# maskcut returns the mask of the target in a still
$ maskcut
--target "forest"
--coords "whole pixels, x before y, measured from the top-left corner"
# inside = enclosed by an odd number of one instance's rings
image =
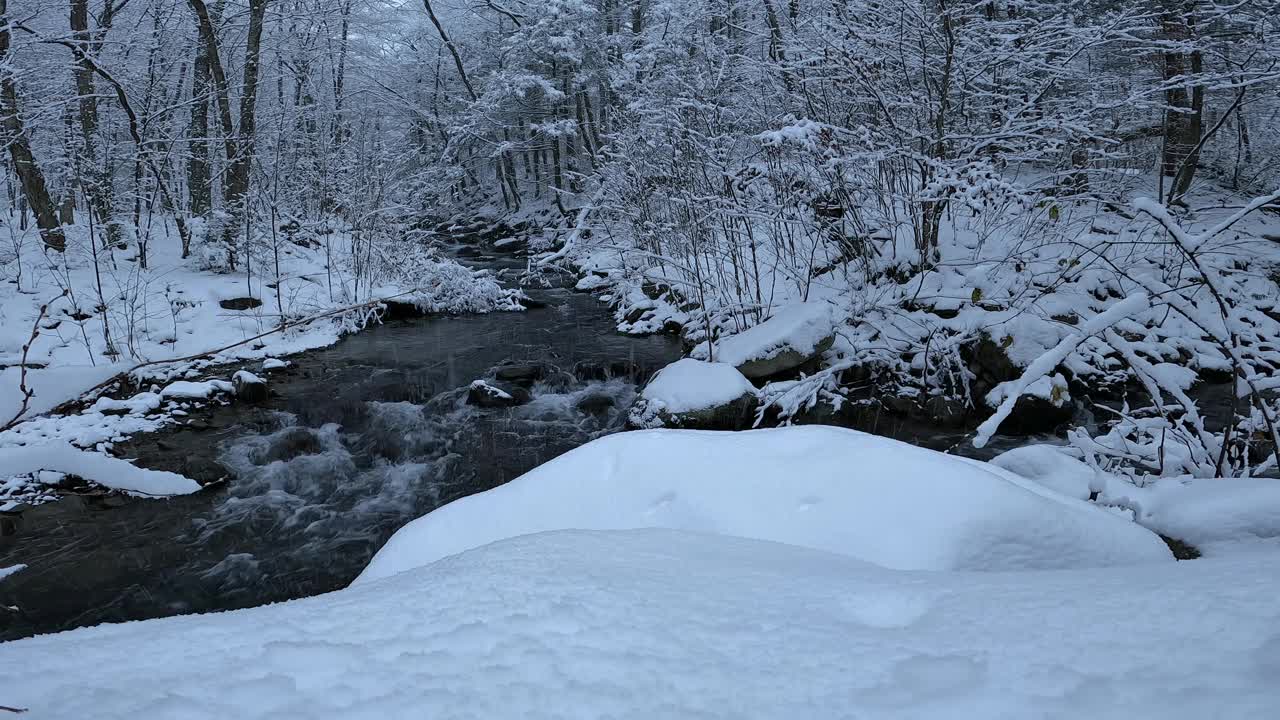
[[[354,701],[374,716],[561,717],[1263,717],[1279,696],[1280,616],[1262,600],[1280,586],[1280,2],[1257,0],[0,0],[0,681],[0,715],[174,717],[181,710],[224,716],[346,716]],[[57,669],[134,650],[161,660],[123,666],[71,694]],[[208,656],[192,662],[166,627],[209,636]],[[350,698],[307,689],[329,672],[346,678]],[[398,595],[443,613],[423,626],[394,601]],[[1044,646],[1057,628],[1083,625],[1075,644]],[[98,625],[133,620],[133,632],[107,636]],[[202,660],[220,673],[214,685],[197,685]],[[1035,599],[1045,589],[1064,599],[1048,610]]]

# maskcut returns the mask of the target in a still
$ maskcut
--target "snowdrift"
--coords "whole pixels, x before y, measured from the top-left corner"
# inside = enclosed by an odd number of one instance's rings
[[[1071,568],[1172,561],[1169,550],[1154,533],[1096,507],[1054,492],[1031,481],[994,467],[867,434],[832,427],[808,426],[734,433],[662,430],[629,432],[601,438],[560,457],[499,488],[458,500],[407,525],[378,553],[356,583],[384,577],[505,538],[555,529],[669,528],[769,540],[848,555],[890,568],[921,570],[1010,570]]]
[[[1280,565],[1275,556],[1046,573],[912,573],[884,570],[847,557],[781,544],[663,530],[545,533],[503,541],[395,577],[304,600],[241,611],[96,627],[0,645],[0,703],[31,709],[24,719],[167,720],[175,718],[371,718],[836,718],[1067,718],[1164,720],[1271,717],[1280,698],[1280,603]]]

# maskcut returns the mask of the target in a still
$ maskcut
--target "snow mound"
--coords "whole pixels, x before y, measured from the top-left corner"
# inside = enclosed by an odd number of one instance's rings
[[[1086,464],[1051,445],[1030,445],[1010,450],[992,459],[990,464],[1030,480],[1069,497],[1085,500],[1089,498],[1092,490],[1101,488],[1093,470]]]
[[[732,365],[718,362],[714,363],[686,358],[672,363],[658,372],[642,391],[641,398],[652,403],[661,403],[661,407],[669,412],[680,413],[710,408],[734,401],[746,394],[755,394],[755,387]]]
[[[796,303],[783,309],[764,322],[745,331],[722,340],[716,344],[714,357],[716,361],[740,367],[749,362],[769,359],[787,350],[791,350],[802,355],[810,355],[818,351],[821,344],[832,335],[835,324],[831,306],[823,302]]]
[[[770,540],[844,554],[890,568],[930,570],[1002,570],[1063,568],[1173,561],[1168,549],[1152,532],[1091,505],[1048,491],[1032,482],[983,463],[957,458],[877,436],[832,427],[807,426],[733,433],[662,430],[639,431],[603,437],[559,457],[498,488],[455,501],[403,527],[374,558],[356,583],[381,578],[508,537],[559,529],[620,529],[662,527]]]
[[[1275,556],[1050,573],[908,573],[884,570],[844,557],[780,544],[661,530],[547,533],[507,540],[399,576],[312,598],[240,611],[96,627],[0,644],[3,704],[30,709],[23,718],[121,720],[188,718],[619,718],[982,718],[991,720],[1053,718],[1185,720],[1271,717],[1280,698],[1280,603],[1280,564]]]
[[[27,473],[37,473],[42,470],[73,474],[107,487],[135,494],[154,496],[188,494],[198,491],[201,487],[195,481],[175,473],[138,468],[123,460],[98,453],[84,451],[64,442],[53,442],[46,445],[0,448],[0,478]]]

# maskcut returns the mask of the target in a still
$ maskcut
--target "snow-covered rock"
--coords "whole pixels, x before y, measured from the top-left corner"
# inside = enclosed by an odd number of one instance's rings
[[[262,370],[267,371],[288,368],[292,363],[289,361],[278,358],[265,358],[262,363]]]
[[[141,415],[155,411],[160,407],[161,401],[160,395],[150,392],[142,392],[124,400],[119,400],[107,397],[99,397],[88,410],[105,414],[128,414]]]
[[[999,468],[859,432],[821,425],[730,433],[665,430],[639,431],[603,437],[561,456],[501,487],[456,501],[408,524],[378,553],[357,582],[367,582],[508,537],[557,529],[619,529],[663,527],[764,539],[845,554],[890,568],[929,570],[996,570],[1067,568],[1172,561],[1168,548],[1151,532],[1095,506],[1063,496]]]
[[[194,493],[201,488],[195,481],[175,473],[138,468],[126,461],[98,453],[81,450],[65,442],[52,442],[44,445],[0,448],[0,477],[43,471],[50,471],[76,475],[104,486],[134,494],[150,496],[163,496]]]
[[[261,402],[266,400],[268,396],[268,388],[265,380],[249,371],[239,370],[231,377],[237,399],[247,402]]]
[[[834,341],[835,322],[831,306],[824,302],[796,303],[783,309],[764,322],[738,334],[720,340],[714,347],[713,360],[735,366],[747,378],[764,378],[796,368],[830,348]],[[705,355],[705,344],[701,349]]]
[[[398,576],[307,599],[246,610],[96,627],[0,644],[3,704],[30,709],[24,718],[119,720],[230,718],[378,719],[393,718],[824,718],[1180,720],[1271,717],[1280,701],[1280,562],[1269,556],[1066,572],[1004,573],[910,573],[884,570],[847,557],[781,544],[666,530],[546,533],[506,540]]]
[[[220,393],[230,393],[234,391],[234,385],[230,382],[215,379],[200,382],[186,381],[176,381],[168,384],[160,391],[160,398],[167,400],[174,399],[179,400],[206,399]]]
[[[663,427],[705,429],[739,429],[748,425],[756,402],[756,388],[735,367],[724,363],[712,363],[684,357],[660,370],[643,389],[628,418],[633,427]]]
[[[1027,387],[1017,399],[1012,410],[1000,426],[1001,433],[1015,435],[1027,435],[1050,431],[1071,420],[1076,410],[1076,404],[1071,396],[1066,379],[1059,372],[1049,376],[1041,377]],[[1018,385],[1017,381],[1007,381],[996,386],[985,397],[986,404],[993,409],[997,408]]]
[[[530,393],[521,387],[508,385],[502,386],[478,378],[469,385],[467,400],[468,404],[488,408],[497,408],[512,407],[526,403],[531,399]]]

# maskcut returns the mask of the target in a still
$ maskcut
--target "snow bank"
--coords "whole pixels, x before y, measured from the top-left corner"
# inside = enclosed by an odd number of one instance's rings
[[[76,475],[112,489],[149,496],[189,494],[197,491],[201,488],[195,481],[174,473],[137,468],[126,461],[98,453],[83,451],[63,441],[36,446],[0,448],[0,478],[44,470]]]
[[[24,719],[167,720],[174,718],[456,718],[879,718],[1016,720],[1050,718],[1186,720],[1271,717],[1280,699],[1280,564],[1274,556],[1082,571],[1034,573],[909,573],[883,570],[846,557],[780,544],[661,530],[549,533],[507,540],[393,578],[303,600],[240,611],[97,627],[0,644],[1,703],[31,709]]]
[[[755,387],[731,364],[706,362],[685,357],[661,369],[645,387],[641,394],[641,398],[652,403],[661,403],[662,408],[674,414],[710,408],[737,400],[745,394],[755,394]]]
[[[1270,545],[1280,549],[1280,480],[1272,478],[1214,478],[1210,479],[1165,479],[1145,488],[1127,488],[1129,495],[1136,500],[1141,512],[1139,522],[1166,535],[1190,543],[1207,555],[1237,551],[1247,546]],[[1115,480],[1110,489],[1110,493],[1119,493]]]
[[[880,437],[832,427],[810,426],[732,433],[659,430],[624,433],[601,438],[557,458],[503,486],[453,502],[402,528],[374,558],[357,583],[384,577],[508,537],[556,529],[618,529],[663,527],[771,540],[845,554],[891,568],[935,570],[996,570],[1084,567],[1173,560],[1166,546],[1152,533],[1096,507],[1050,492],[1030,481],[985,464],[954,457]]]
[[[766,321],[743,332],[719,341],[715,347],[714,360],[740,367],[750,362],[769,359],[787,350],[792,350],[801,355],[811,355],[819,351],[819,345],[832,336],[834,325],[832,306],[823,302],[810,302],[791,305],[779,311]]]

